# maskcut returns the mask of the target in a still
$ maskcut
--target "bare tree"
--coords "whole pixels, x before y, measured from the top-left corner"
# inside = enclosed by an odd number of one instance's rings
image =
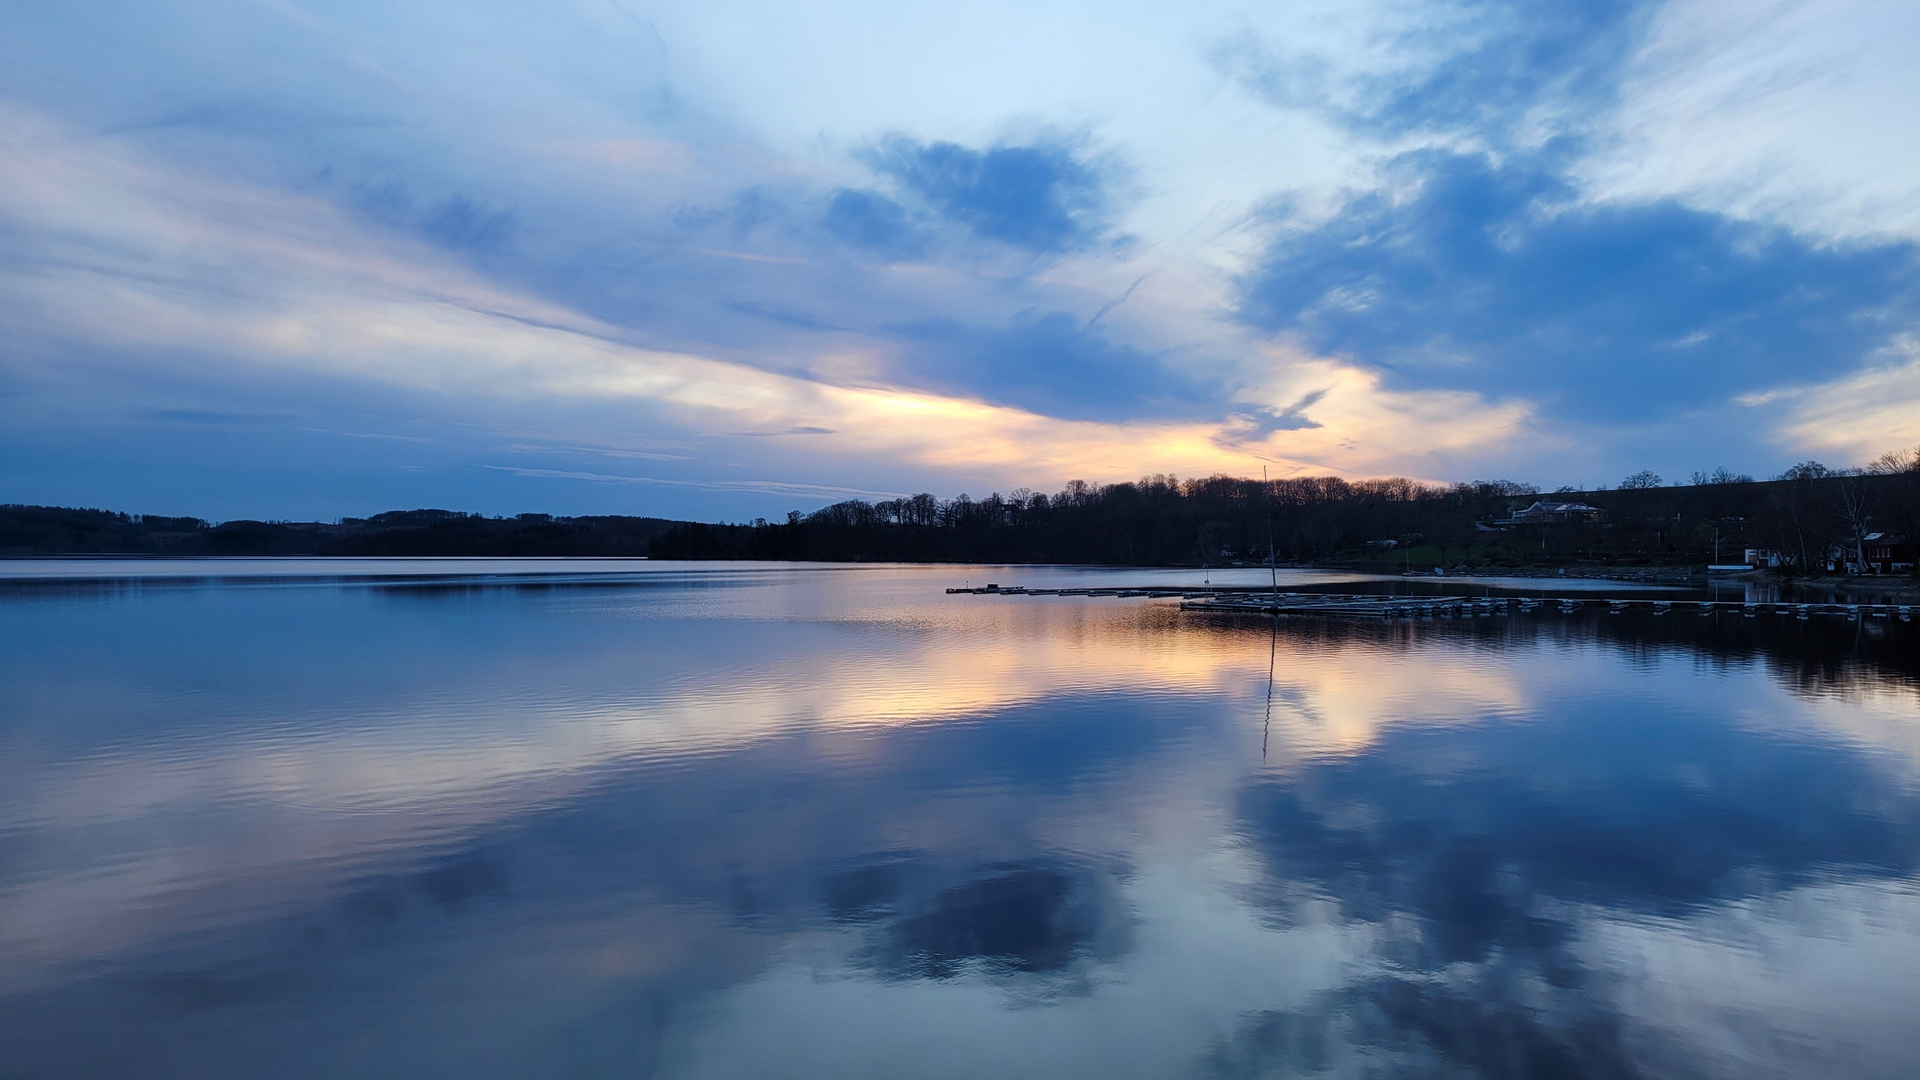
[[[1870,474],[1881,475],[1891,475],[1914,472],[1920,472],[1920,446],[1910,450],[1896,450],[1885,453],[1867,464],[1865,471]]]
[[[1818,479],[1833,475],[1833,470],[1818,461],[1809,460],[1790,467],[1781,474],[1779,479],[1793,481]]]
[[[1832,482],[1834,507],[1842,530],[1843,547],[1851,553],[1848,561],[1857,564],[1865,563],[1863,543],[1874,506],[1873,491],[1859,478],[1852,475],[1838,478]]]

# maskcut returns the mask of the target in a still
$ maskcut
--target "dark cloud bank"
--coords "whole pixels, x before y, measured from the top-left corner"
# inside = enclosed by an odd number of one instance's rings
[[[1537,401],[1549,415],[1608,423],[1655,420],[1766,388],[1829,380],[1859,369],[1920,316],[1920,250],[1904,241],[1837,243],[1667,199],[1595,201],[1576,179],[1580,166],[1608,152],[1597,126],[1618,105],[1623,79],[1660,4],[1625,0],[1550,5],[1484,0],[1434,6],[1427,20],[1380,43],[1400,54],[1438,59],[1334,85],[1322,68],[1245,34],[1216,44],[1214,64],[1252,94],[1279,107],[1310,110],[1383,148],[1428,142],[1390,157],[1381,186],[1352,196],[1326,221],[1289,223],[1241,283],[1238,314],[1247,325],[1386,373],[1390,385],[1411,389],[1457,389]]]
[[[1555,154],[1502,162],[1490,154],[1426,150],[1396,158],[1391,170],[1404,188],[1356,196],[1329,220],[1280,238],[1243,282],[1241,315],[1260,329],[1296,336],[1315,352],[1346,356],[1388,373],[1390,383],[1407,388],[1456,388],[1533,398],[1561,415],[1604,421],[1634,420],[1682,410],[1769,386],[1826,380],[1857,369],[1920,313],[1920,263],[1910,242],[1825,246],[1786,230],[1687,207],[1674,200],[1598,204],[1579,201]]]

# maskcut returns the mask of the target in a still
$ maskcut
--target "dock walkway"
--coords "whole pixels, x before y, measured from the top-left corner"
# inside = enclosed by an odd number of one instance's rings
[[[1434,596],[1281,592],[1249,588],[1215,589],[1159,586],[1070,589],[1036,589],[991,585],[979,588],[948,588],[948,594],[1016,596],[1056,596],[1180,598],[1182,610],[1292,616],[1353,616],[1383,618],[1454,618],[1539,612],[1544,609],[1564,613],[1603,608],[1615,614],[1637,609],[1659,615],[1736,613],[1746,617],[1762,615],[1799,617],[1888,618],[1911,623],[1916,605],[1825,602],[1762,602],[1731,600],[1680,600],[1617,596],[1553,597],[1505,596]]]

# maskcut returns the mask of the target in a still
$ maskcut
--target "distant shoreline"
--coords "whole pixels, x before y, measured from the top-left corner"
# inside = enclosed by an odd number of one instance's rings
[[[827,565],[855,567],[868,565],[1069,567],[1083,569],[1219,572],[1224,571],[1259,572],[1267,568],[1259,563],[1226,566],[1183,563],[1144,565],[1105,563],[931,560],[894,559],[890,560],[827,559],[692,560],[631,555],[560,554],[322,554],[297,552],[280,554],[198,554],[92,551],[88,552],[0,554],[0,563],[137,561],[147,563],[271,562],[285,560],[317,560],[357,563],[424,561],[443,563],[534,562],[549,563],[646,563],[663,567],[688,562],[752,562]],[[1614,581],[1634,585],[1699,587],[1715,581],[1757,583],[1793,592],[1862,594],[1875,593],[1894,597],[1920,599],[1920,580],[1898,575],[1784,577],[1770,570],[1721,577],[1683,566],[1607,567],[1569,565],[1564,567],[1449,567],[1441,573],[1331,560],[1321,562],[1280,564],[1280,570],[1338,572],[1427,581],[1498,579],[1525,579],[1545,581]]]

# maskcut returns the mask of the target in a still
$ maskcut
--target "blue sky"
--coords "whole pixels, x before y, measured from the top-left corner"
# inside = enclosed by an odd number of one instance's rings
[[[0,23],[0,499],[212,516],[329,517],[406,506],[749,518],[856,496],[1003,491],[1162,473],[1524,478],[1549,487],[1723,466],[1763,475],[1808,457],[1849,464],[1920,441],[1920,131],[1920,9],[1897,2],[1424,2],[1232,4],[417,2],[13,2]]]

